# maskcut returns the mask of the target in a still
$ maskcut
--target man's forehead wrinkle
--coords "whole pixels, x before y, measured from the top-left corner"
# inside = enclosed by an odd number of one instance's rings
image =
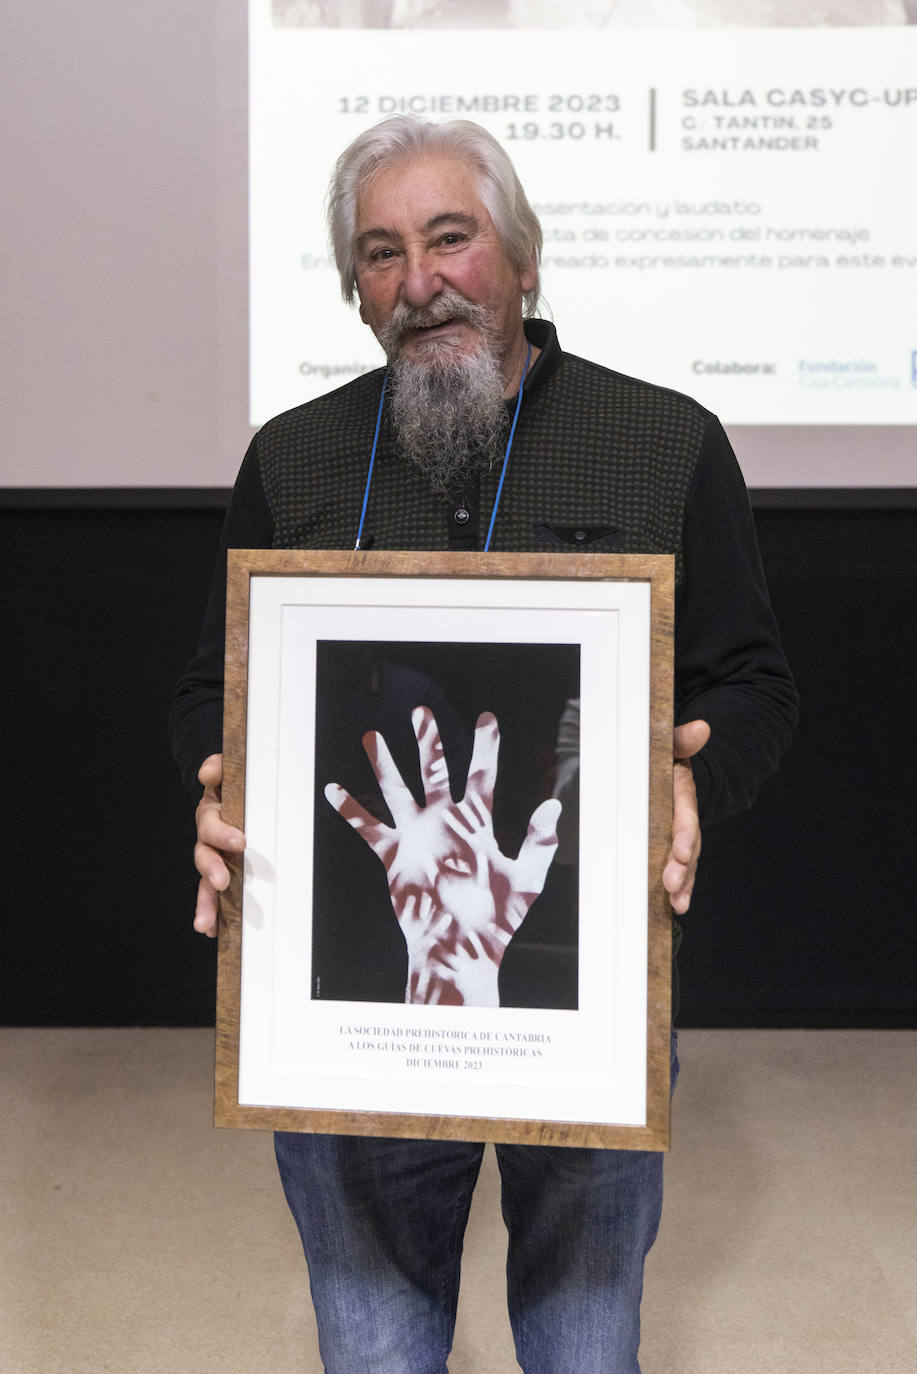
[[[445,224],[449,223],[461,225],[466,228],[475,229],[479,227],[479,221],[477,217],[469,212],[459,211],[446,211],[433,217],[424,224],[423,231],[429,232],[441,227]]]

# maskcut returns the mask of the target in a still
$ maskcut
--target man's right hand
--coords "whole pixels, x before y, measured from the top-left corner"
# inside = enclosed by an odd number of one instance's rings
[[[201,876],[193,924],[196,931],[212,938],[217,934],[219,903],[219,894],[229,887],[230,874],[223,857],[224,853],[240,853],[245,849],[246,841],[243,832],[223,822],[221,808],[222,754],[212,754],[205,759],[198,773],[198,780],[204,785],[204,792],[196,810],[197,840],[194,851],[195,867]]]

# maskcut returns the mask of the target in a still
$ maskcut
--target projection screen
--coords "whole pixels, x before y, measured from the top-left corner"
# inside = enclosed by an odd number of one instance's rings
[[[380,364],[379,349],[354,312],[342,307],[321,214],[328,169],[349,138],[385,115],[407,112],[434,119],[471,118],[488,128],[510,151],[544,227],[543,290],[565,349],[694,395],[723,418],[758,485],[814,485],[912,481],[912,426],[917,418],[917,204],[913,176],[917,98],[917,12],[899,3],[811,5],[750,0],[601,4],[586,0],[433,4],[428,0],[253,0],[250,29],[251,191],[251,423],[255,423]]]

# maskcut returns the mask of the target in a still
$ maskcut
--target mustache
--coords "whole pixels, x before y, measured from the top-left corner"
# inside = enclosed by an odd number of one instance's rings
[[[486,334],[491,323],[491,313],[486,307],[474,304],[452,289],[443,291],[428,307],[414,308],[401,301],[394,309],[389,319],[380,331],[380,341],[386,353],[390,356],[397,352],[404,335],[415,330],[431,328],[451,320],[460,320],[468,323]]]

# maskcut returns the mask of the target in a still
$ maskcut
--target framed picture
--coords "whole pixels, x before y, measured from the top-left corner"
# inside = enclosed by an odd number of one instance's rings
[[[660,877],[671,838],[673,559],[661,556],[349,552],[233,551],[229,554],[223,804],[226,820],[245,829],[248,845],[221,910],[215,1119],[217,1125],[389,1136],[662,1149],[669,1141],[671,914]]]

